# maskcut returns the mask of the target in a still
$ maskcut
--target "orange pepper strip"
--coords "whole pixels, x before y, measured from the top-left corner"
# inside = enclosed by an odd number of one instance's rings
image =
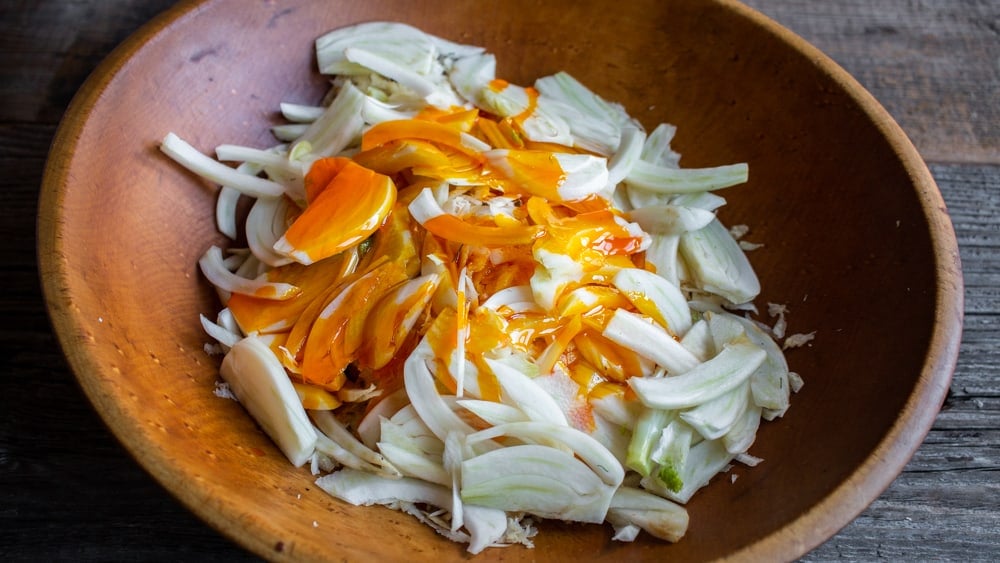
[[[450,126],[467,133],[471,131],[479,115],[479,110],[475,108],[471,109],[459,108],[454,108],[450,110],[442,110],[437,108],[429,107],[416,114],[415,119],[432,121]]]
[[[324,389],[316,386],[292,381],[292,384],[304,408],[312,410],[333,410],[340,406],[342,403],[335,395]]]
[[[504,227],[484,225],[477,225],[466,222],[451,214],[443,214],[432,218],[424,222],[423,226],[430,232],[447,240],[474,246],[499,246],[529,244],[539,236],[541,231],[538,227],[528,225],[508,226]]]
[[[234,293],[226,304],[244,333],[258,332],[265,333],[289,329],[313,300],[322,295],[341,270],[343,257],[335,256],[316,263],[309,267],[294,263],[272,269],[267,274],[268,281],[290,283],[300,288],[301,292],[291,299],[280,301]]]
[[[456,334],[457,318],[455,309],[449,307],[441,311],[434,319],[430,325],[425,336],[434,354],[434,364],[431,369],[439,383],[451,394],[455,394],[457,390],[457,385],[450,371],[450,362],[453,358],[457,345]]]
[[[326,187],[292,224],[281,239],[275,244],[275,248],[303,264],[310,264],[343,251],[359,243],[377,230],[395,204],[396,190],[392,179],[349,161]]]
[[[507,324],[497,312],[487,308],[480,308],[473,311],[469,320],[469,330],[470,334],[466,348],[467,355],[477,368],[480,395],[482,399],[497,402],[501,401],[501,391],[498,380],[489,367],[485,360],[489,353],[502,349],[510,349],[513,345],[506,328]]]
[[[357,358],[364,343],[365,327],[368,318],[381,300],[392,289],[408,279],[403,265],[399,263],[390,261],[377,269],[377,276],[371,281],[372,288],[365,293],[363,300],[352,299],[349,305],[344,311],[348,316],[348,321],[344,333],[344,338],[338,349],[336,343],[331,343],[331,358],[338,351],[342,354],[341,359],[345,366]]]
[[[478,159],[467,154],[445,147],[442,152],[447,159],[446,163],[439,165],[435,163],[419,163],[411,169],[414,175],[427,177],[441,180],[481,182],[493,184],[497,184],[498,178],[483,175],[482,167]]]
[[[577,358],[570,366],[568,372],[570,378],[580,386],[581,393],[588,395],[607,380],[599,373],[597,369],[584,360]]]
[[[304,179],[306,198],[306,202],[311,203],[322,192],[350,161],[350,159],[339,157],[317,159],[311,166]]]
[[[566,179],[566,174],[553,153],[543,150],[509,149],[504,159],[504,167],[497,166],[499,175],[507,178],[520,190],[531,195],[540,196],[549,200],[561,201],[558,191],[559,186]]]
[[[540,370],[540,374],[548,374],[552,372],[556,364],[574,338],[583,328],[583,324],[580,316],[577,315],[570,318],[568,322],[556,332],[554,339],[545,350],[537,362]]]
[[[356,154],[353,158],[355,162],[367,168],[386,175],[393,175],[405,169],[420,166],[435,168],[448,168],[451,164],[451,159],[435,145],[429,142],[416,139],[395,139]]]
[[[399,284],[383,295],[367,316],[364,327],[364,339],[359,356],[359,363],[374,370],[387,366],[406,341],[422,315],[428,307],[437,287],[437,279],[416,278],[410,281]]]
[[[293,373],[301,373],[301,364],[305,343],[315,321],[328,302],[344,284],[359,277],[354,273],[359,261],[359,257],[357,251],[353,249],[344,253],[340,265],[340,269],[332,277],[327,280],[329,284],[301,313],[289,332],[282,353],[278,355],[284,367]]]
[[[579,354],[588,362],[597,368],[606,378],[616,381],[623,382],[629,377],[641,374],[642,368],[639,357],[634,353],[615,344],[597,332],[589,328],[585,328],[573,338],[574,343]]]
[[[377,146],[399,139],[423,139],[449,147],[478,159],[483,159],[478,150],[465,146],[460,131],[454,127],[436,122],[410,119],[412,120],[395,120],[378,123],[369,129],[362,137],[362,151],[366,151]]]
[[[330,391],[337,391],[346,381],[343,371],[355,358],[360,344],[360,337],[367,314],[374,306],[378,298],[393,285],[405,279],[402,267],[392,262],[382,261],[379,265],[338,291],[320,313],[313,324],[305,343],[302,364],[302,377],[305,382],[317,384]]]
[[[498,122],[482,117],[477,120],[476,125],[478,132],[484,141],[496,148],[505,149],[518,149],[523,148],[523,143],[514,131],[508,127],[503,129]],[[502,123],[507,123],[506,120]]]

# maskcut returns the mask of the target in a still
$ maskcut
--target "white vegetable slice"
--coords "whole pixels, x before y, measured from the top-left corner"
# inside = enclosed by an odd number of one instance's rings
[[[682,420],[675,418],[663,429],[658,442],[651,453],[651,457],[658,465],[655,475],[657,480],[673,491],[678,491],[683,487],[684,471],[687,461],[687,457],[695,437],[695,430]]]
[[[449,477],[449,483],[452,493],[450,508],[452,520],[451,531],[457,531],[463,524],[463,511],[464,505],[460,494],[462,477],[461,473],[463,461],[467,452],[464,442],[464,437],[453,431],[446,436],[444,452],[442,456],[443,466]]]
[[[620,144],[615,153],[608,162],[608,186],[614,186],[623,181],[640,158],[646,136],[642,129],[634,125],[627,125],[622,128]]]
[[[243,406],[277,445],[295,467],[300,467],[308,461],[315,451],[317,436],[284,369],[269,347],[256,337],[250,336],[234,344],[221,363],[220,374]]]
[[[700,364],[698,359],[671,336],[666,330],[636,314],[619,308],[613,314],[602,334],[610,340],[651,360],[673,374],[681,374],[693,369]]]
[[[203,329],[210,336],[225,347],[230,348],[242,339],[242,335],[233,332],[220,325],[213,322],[203,315],[199,315]]]
[[[457,432],[463,435],[474,433],[474,429],[459,418],[445,402],[437,391],[434,379],[426,363],[434,358],[434,353],[424,339],[410,355],[404,363],[404,384],[412,405],[423,421],[436,436],[443,441],[450,432]]]
[[[344,469],[316,479],[316,485],[333,496],[351,504],[358,505],[386,504],[398,501],[416,502],[425,503],[440,507],[446,506],[450,496],[449,490],[445,487],[410,478],[388,479],[358,470]]]
[[[319,478],[315,484],[334,497],[355,505],[369,506],[375,504],[396,506],[400,503],[420,503],[442,508],[449,506],[451,494],[448,488],[412,478],[388,479],[364,472],[351,469],[344,469]],[[469,542],[469,552],[476,553],[500,540],[506,528],[507,518],[503,511],[479,506],[465,505],[465,523],[470,535]]]
[[[749,382],[745,382],[744,384],[713,399],[705,402],[691,409],[681,412],[679,416],[706,439],[715,440],[728,433],[741,417],[749,406],[750,401]]]
[[[298,140],[308,129],[308,123],[291,123],[272,126],[271,129],[272,135],[279,140],[285,142],[290,142]]]
[[[562,410],[552,397],[538,386],[533,380],[523,373],[502,361],[486,358],[485,362],[496,377],[501,388],[503,402],[516,407],[523,412],[532,420],[563,426],[569,426]]]
[[[315,46],[319,71],[324,74],[333,74],[346,75],[368,73],[369,69],[351,62],[344,51],[350,47],[366,49],[401,66],[413,69],[417,72],[427,73],[431,68],[436,52],[435,46],[427,34],[417,28],[396,22],[366,22],[333,30],[316,39]]]
[[[552,157],[557,161],[563,173],[556,190],[559,199],[563,201],[577,201],[604,192],[608,184],[608,173],[607,162],[606,158],[585,154],[561,153],[552,153]],[[483,155],[490,164],[509,177],[515,177],[515,173],[508,160],[510,150],[506,149],[486,150]]]
[[[263,150],[239,145],[223,144],[216,147],[216,158],[220,161],[226,161],[248,163],[261,167],[272,168],[280,172],[282,176],[302,176],[303,172],[301,163],[290,161],[287,156],[276,150]]]
[[[423,188],[408,206],[408,210],[415,221],[422,225],[431,219],[447,214],[434,196],[433,191],[429,188]]]
[[[706,485],[732,461],[733,457],[725,448],[720,440],[705,440],[692,447],[686,461],[683,473],[683,486],[679,491],[675,492],[665,487],[657,479],[650,477],[645,478],[641,481],[642,487],[658,495],[682,504],[687,503],[697,490]]]
[[[744,338],[729,344],[713,358],[680,375],[660,378],[629,378],[628,383],[646,406],[663,409],[679,409],[692,407],[715,398],[741,385],[763,362],[766,357],[765,352]]]
[[[741,324],[746,328],[747,337],[767,353],[767,358],[763,365],[751,377],[751,389],[754,403],[765,409],[782,412],[789,407],[791,386],[790,381],[790,374],[786,358],[777,343],[752,322],[741,317],[736,317]]]
[[[716,348],[713,341],[708,322],[703,317],[693,324],[680,341],[682,345],[696,356],[700,361],[704,361],[715,355]]]
[[[653,205],[634,209],[626,214],[627,219],[638,224],[645,231],[653,234],[680,235],[690,231],[695,231],[705,227],[715,218],[715,214],[710,211],[694,207],[688,207],[673,205]]]
[[[625,180],[631,186],[659,193],[675,194],[715,190],[729,187],[744,183],[748,180],[748,164],[740,163],[708,168],[674,168],[659,166],[640,160],[633,167]]]
[[[253,175],[243,173],[217,161],[205,155],[183,140],[175,134],[171,132],[164,137],[160,145],[161,150],[182,166],[212,182],[232,188],[252,197],[275,197],[284,194],[286,190],[281,184]]]
[[[283,198],[258,198],[254,203],[246,219],[245,228],[248,246],[253,254],[262,262],[272,267],[277,267],[291,263],[291,258],[276,252],[273,247],[278,240],[284,235],[288,225],[286,218],[289,207],[289,199]]]
[[[364,104],[362,109],[361,114],[366,124],[375,124],[387,121],[410,119],[417,114],[413,111],[404,111],[393,105],[375,99],[370,96],[365,96]]]
[[[679,287],[685,277],[686,269],[679,255],[680,236],[652,233],[650,237],[650,244],[646,251],[646,261],[656,267],[656,273]]]
[[[423,454],[440,459],[444,449],[444,442],[436,436],[431,431],[416,414],[412,406],[407,406],[390,419],[382,418],[380,422],[380,442],[390,443],[415,453]],[[408,413],[412,413],[414,418],[406,420],[402,418]]]
[[[470,536],[468,551],[472,554],[477,554],[487,547],[493,545],[499,545],[500,540],[504,537],[508,529],[508,519],[505,511],[472,505],[464,505],[464,525]]]
[[[675,168],[679,168],[680,155],[671,149],[670,144],[675,134],[677,128],[673,125],[665,123],[661,123],[647,136],[641,154],[641,159],[650,163],[661,166]]]
[[[673,415],[669,411],[652,408],[645,408],[636,422],[628,448],[626,462],[629,468],[644,476],[648,476],[652,471],[653,467],[651,453],[657,444],[664,429],[671,421]]]
[[[583,273],[583,266],[572,257],[564,254],[549,251],[544,248],[535,247],[533,251],[533,256],[536,262],[535,269],[530,281],[534,301],[546,311],[552,311],[555,307],[557,301],[564,289],[569,285],[582,279]]]
[[[478,93],[477,101],[480,108],[502,118],[506,118],[521,114],[529,109],[532,104],[531,96],[526,88],[511,83],[503,83],[502,89],[490,84],[483,84],[481,89]]]
[[[708,211],[715,211],[726,204],[726,200],[722,197],[710,192],[699,192],[676,195],[671,197],[669,202],[673,205],[684,207],[696,208]]]
[[[534,86],[541,94],[543,98],[551,98],[550,108],[570,126],[575,145],[605,156],[612,156],[617,150],[621,141],[621,127],[631,121],[620,105],[609,103],[567,73],[559,72],[553,75],[537,79]]]
[[[690,519],[685,508],[661,497],[638,488],[622,486],[616,491],[609,507],[608,518],[616,527],[629,523],[635,524],[656,537],[675,543],[685,535]]]
[[[316,448],[317,453],[324,455],[331,460],[345,467],[361,470],[382,475],[386,474],[378,468],[373,467],[357,456],[328,437],[319,430],[315,429],[317,437]],[[390,475],[385,475],[394,478],[399,476],[399,472],[397,471]]]
[[[753,402],[762,408],[783,413],[789,406],[790,385],[788,379],[789,372],[787,362],[777,343],[754,322],[745,318],[725,312],[706,313],[717,347],[741,335],[745,334],[748,339],[767,353],[767,359],[750,378]]]
[[[450,488],[452,484],[452,476],[444,469],[439,456],[436,460],[430,456],[401,447],[389,442],[378,442],[378,448],[382,455],[397,469],[405,476],[416,478]]]
[[[547,98],[538,98],[533,110],[521,123],[521,128],[526,138],[536,142],[558,143],[567,146],[571,146],[573,142],[569,124],[552,109]]]
[[[222,186],[218,192],[216,206],[216,211],[215,215],[217,227],[221,233],[233,240],[238,239],[237,212],[238,203],[241,193],[239,190],[225,186]]]
[[[686,233],[681,236],[679,250],[697,285],[705,291],[719,295],[735,304],[745,303],[754,299],[760,293],[760,283],[745,254],[723,225],[716,219],[700,230]]]
[[[481,54],[460,58],[454,62],[448,70],[449,79],[456,91],[468,102],[476,105],[480,104],[480,92],[496,77],[496,60],[495,55],[488,53]]]
[[[334,415],[331,411],[323,410],[314,410],[309,413],[313,421],[320,430],[334,442],[364,462],[369,471],[394,477],[401,475],[382,455],[366,446],[355,437]]]
[[[261,279],[252,279],[244,278],[231,272],[225,268],[221,248],[212,245],[205,253],[199,261],[199,265],[206,278],[215,286],[230,292],[277,300],[284,300],[292,298],[300,293],[299,288],[290,284],[279,282],[271,282]]]
[[[640,401],[625,399],[624,393],[617,394],[609,394],[602,396],[590,398],[590,404],[599,415],[608,421],[631,431],[643,407]]]
[[[372,406],[369,404],[369,409],[358,425],[356,430],[361,441],[368,447],[373,449],[380,438],[381,417],[390,417],[410,402],[403,388],[398,390],[384,397]]]
[[[489,424],[494,426],[508,423],[529,421],[530,419],[523,411],[513,406],[486,400],[463,399],[458,401],[458,404]]]
[[[496,292],[489,297],[481,306],[494,310],[498,310],[502,307],[507,308],[512,312],[516,313],[533,312],[542,312],[541,307],[535,302],[530,285],[521,285],[508,287]]]
[[[692,322],[691,313],[684,295],[677,286],[658,274],[640,268],[623,268],[614,275],[612,282],[632,303],[642,313],[654,319],[674,335],[682,336],[690,329]]]
[[[625,476],[624,471],[617,459],[600,442],[583,432],[569,426],[533,421],[527,421],[498,425],[478,432],[467,437],[467,442],[471,444],[486,440],[491,440],[501,436],[507,436],[542,443],[549,443],[554,440],[568,447],[580,459],[585,463],[607,484],[615,486],[620,485]]]
[[[216,324],[233,333],[241,336],[245,336],[235,319],[234,315],[232,313],[228,308],[224,308],[217,314]],[[270,346],[270,341],[263,335],[260,335],[265,342]]]
[[[289,121],[295,123],[311,123],[320,117],[324,113],[324,108],[320,106],[314,106],[284,102],[280,102],[279,107],[283,117]]]
[[[466,503],[500,509],[510,512],[526,512],[545,518],[595,523],[603,522],[616,487],[608,485],[585,464],[570,454],[555,448],[530,444],[502,448],[465,460],[462,465],[462,499]]]
[[[427,98],[436,91],[436,84],[416,71],[398,63],[376,52],[366,48],[354,47],[349,47],[344,50],[344,55],[347,60],[365,67],[395,81],[416,93],[421,98]]]
[[[746,452],[755,441],[757,431],[761,422],[762,410],[758,405],[751,404],[737,420],[726,435],[721,439],[728,453],[736,454]]]
[[[355,141],[361,134],[364,124],[361,112],[367,97],[350,82],[345,82],[334,99],[321,116],[311,123],[306,131],[289,150],[289,159],[310,162],[316,158],[336,155]]]

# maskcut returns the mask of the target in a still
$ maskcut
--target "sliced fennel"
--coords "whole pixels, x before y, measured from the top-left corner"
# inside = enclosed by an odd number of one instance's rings
[[[365,472],[351,469],[345,469],[320,477],[316,482],[317,486],[335,497],[355,505],[366,505],[379,504],[388,505],[400,503],[425,504],[438,507],[447,505],[451,495],[449,488],[413,478],[389,479]],[[469,552],[474,554],[499,541],[507,530],[507,515],[501,510],[480,507],[466,506],[464,524],[471,537],[457,539],[469,543]]]
[[[658,378],[631,378],[628,383],[647,407],[667,409],[689,408],[714,399],[740,386],[762,364],[766,357],[766,353],[745,339],[729,344],[713,358],[677,376]]]
[[[657,537],[674,542],[678,541],[686,532],[689,522],[688,513],[681,506],[639,488],[623,486],[616,491],[609,508],[608,520],[618,528],[630,524],[637,526]]]
[[[283,368],[265,343],[255,337],[246,337],[232,346],[222,363],[220,373],[240,402],[275,442],[293,465],[300,468],[315,452],[317,436]]]
[[[221,185],[215,212],[219,230],[247,247],[227,253],[211,245],[198,263],[225,306],[214,322],[202,315],[201,326],[225,355],[220,372],[240,401],[296,467],[311,460],[320,488],[351,504],[382,504],[410,514],[475,554],[492,545],[529,544],[534,531],[527,516],[613,525],[615,541],[634,541],[642,533],[677,542],[689,527],[683,503],[733,461],[758,462],[748,452],[762,423],[786,412],[790,390],[802,386],[772,336],[785,330],[784,314],[772,331],[729,311],[754,311],[760,283],[743,250],[715,214],[727,200],[713,192],[749,181],[747,163],[685,169],[670,144],[676,128],[661,123],[649,133],[618,104],[607,101],[565,72],[539,78],[531,89],[498,78],[495,56],[394,22],[368,22],[332,31],[316,41],[317,62],[334,87],[321,105],[282,103],[279,110],[288,122],[271,128],[282,144],[266,149],[220,144],[213,160],[170,132],[161,143],[162,151],[196,174]],[[341,209],[369,209],[351,227],[331,218]],[[304,249],[326,245],[340,258],[314,260]],[[323,207],[344,187],[358,199]],[[373,173],[379,181],[340,182],[342,178]]]
[[[604,521],[612,497],[618,486],[607,484],[585,464],[572,455],[561,450],[532,444],[503,447],[462,462],[462,500],[471,504],[513,511],[527,512],[541,517],[583,522],[599,523]]]
[[[276,197],[285,193],[285,187],[273,181],[239,171],[210,158],[202,153],[173,133],[168,133],[163,139],[160,145],[162,151],[187,169],[211,181],[231,188],[253,197]]]
[[[755,298],[760,292],[760,284],[756,274],[742,250],[723,225],[716,219],[701,229],[683,234],[680,240],[680,253],[695,280],[704,290],[718,295],[735,304],[745,303]]]
[[[744,163],[701,169],[688,169],[659,166],[640,160],[631,169],[625,180],[631,186],[653,192],[669,194],[679,194],[708,191],[725,188],[745,183],[748,179],[748,165]]]

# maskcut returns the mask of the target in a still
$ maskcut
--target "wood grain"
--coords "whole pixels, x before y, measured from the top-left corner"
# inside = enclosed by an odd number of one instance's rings
[[[949,399],[920,450],[894,484],[855,521],[803,560],[992,560],[1000,550],[1000,282],[1000,122],[998,111],[998,2],[991,1],[834,0],[750,0],[750,4],[802,35],[844,66],[886,106],[928,160],[950,210],[960,244],[966,288],[965,333]],[[173,3],[165,0],[8,1],[0,5],[0,161],[0,261],[4,285],[0,306],[9,320],[0,329],[4,352],[0,372],[0,559],[7,561],[68,560],[246,560],[254,559],[196,519],[144,473],[110,435],[78,388],[53,338],[38,287],[34,226],[39,186],[49,143],[69,99],[98,62],[131,32]]]
[[[995,163],[1000,161],[1000,130],[996,126],[1000,118],[1000,42],[1000,3],[993,0],[935,1],[840,0],[828,3],[804,0],[751,0],[746,3],[774,18],[814,44],[847,69],[870,91],[886,94],[878,97],[911,138],[926,160],[937,162]]]

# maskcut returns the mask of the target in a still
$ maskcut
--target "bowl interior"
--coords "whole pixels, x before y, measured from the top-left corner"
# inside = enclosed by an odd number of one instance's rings
[[[691,530],[678,545],[641,538],[633,544],[612,543],[610,527],[544,524],[533,551],[514,547],[484,554],[483,559],[542,560],[665,558],[700,560],[738,554],[791,559],[826,539],[863,509],[895,476],[923,438],[947,389],[960,326],[960,276],[946,255],[958,256],[937,190],[909,143],[879,107],[837,67],[799,40],[741,5],[693,0],[618,2],[462,2],[428,6],[404,1],[248,3],[217,0],[174,8],[117,50],[79,95],[60,130],[46,176],[40,216],[40,260],[54,325],[82,386],[110,427],[146,469],[206,521],[254,552],[268,557],[425,559],[461,557],[464,550],[398,512],[344,505],[317,489],[307,471],[293,469],[237,404],[213,396],[218,360],[206,354],[198,313],[213,315],[219,304],[195,264],[207,246],[224,242],[213,223],[214,187],[185,172],[157,151],[158,140],[173,130],[206,153],[222,142],[268,147],[279,101],[316,104],[328,86],[315,72],[312,40],[329,29],[364,20],[400,20],[455,41],[485,46],[498,57],[499,74],[524,86],[543,75],[564,69],[608,99],[620,102],[649,129],[664,121],[679,126],[675,146],[688,167],[748,161],[751,181],[724,194],[723,222],[751,226],[747,239],[765,246],[749,254],[765,289],[756,304],[787,303],[790,332],[817,332],[813,344],[788,352],[791,367],[807,382],[783,420],[764,424],[751,451],[765,462],[718,478],[690,502]]]

